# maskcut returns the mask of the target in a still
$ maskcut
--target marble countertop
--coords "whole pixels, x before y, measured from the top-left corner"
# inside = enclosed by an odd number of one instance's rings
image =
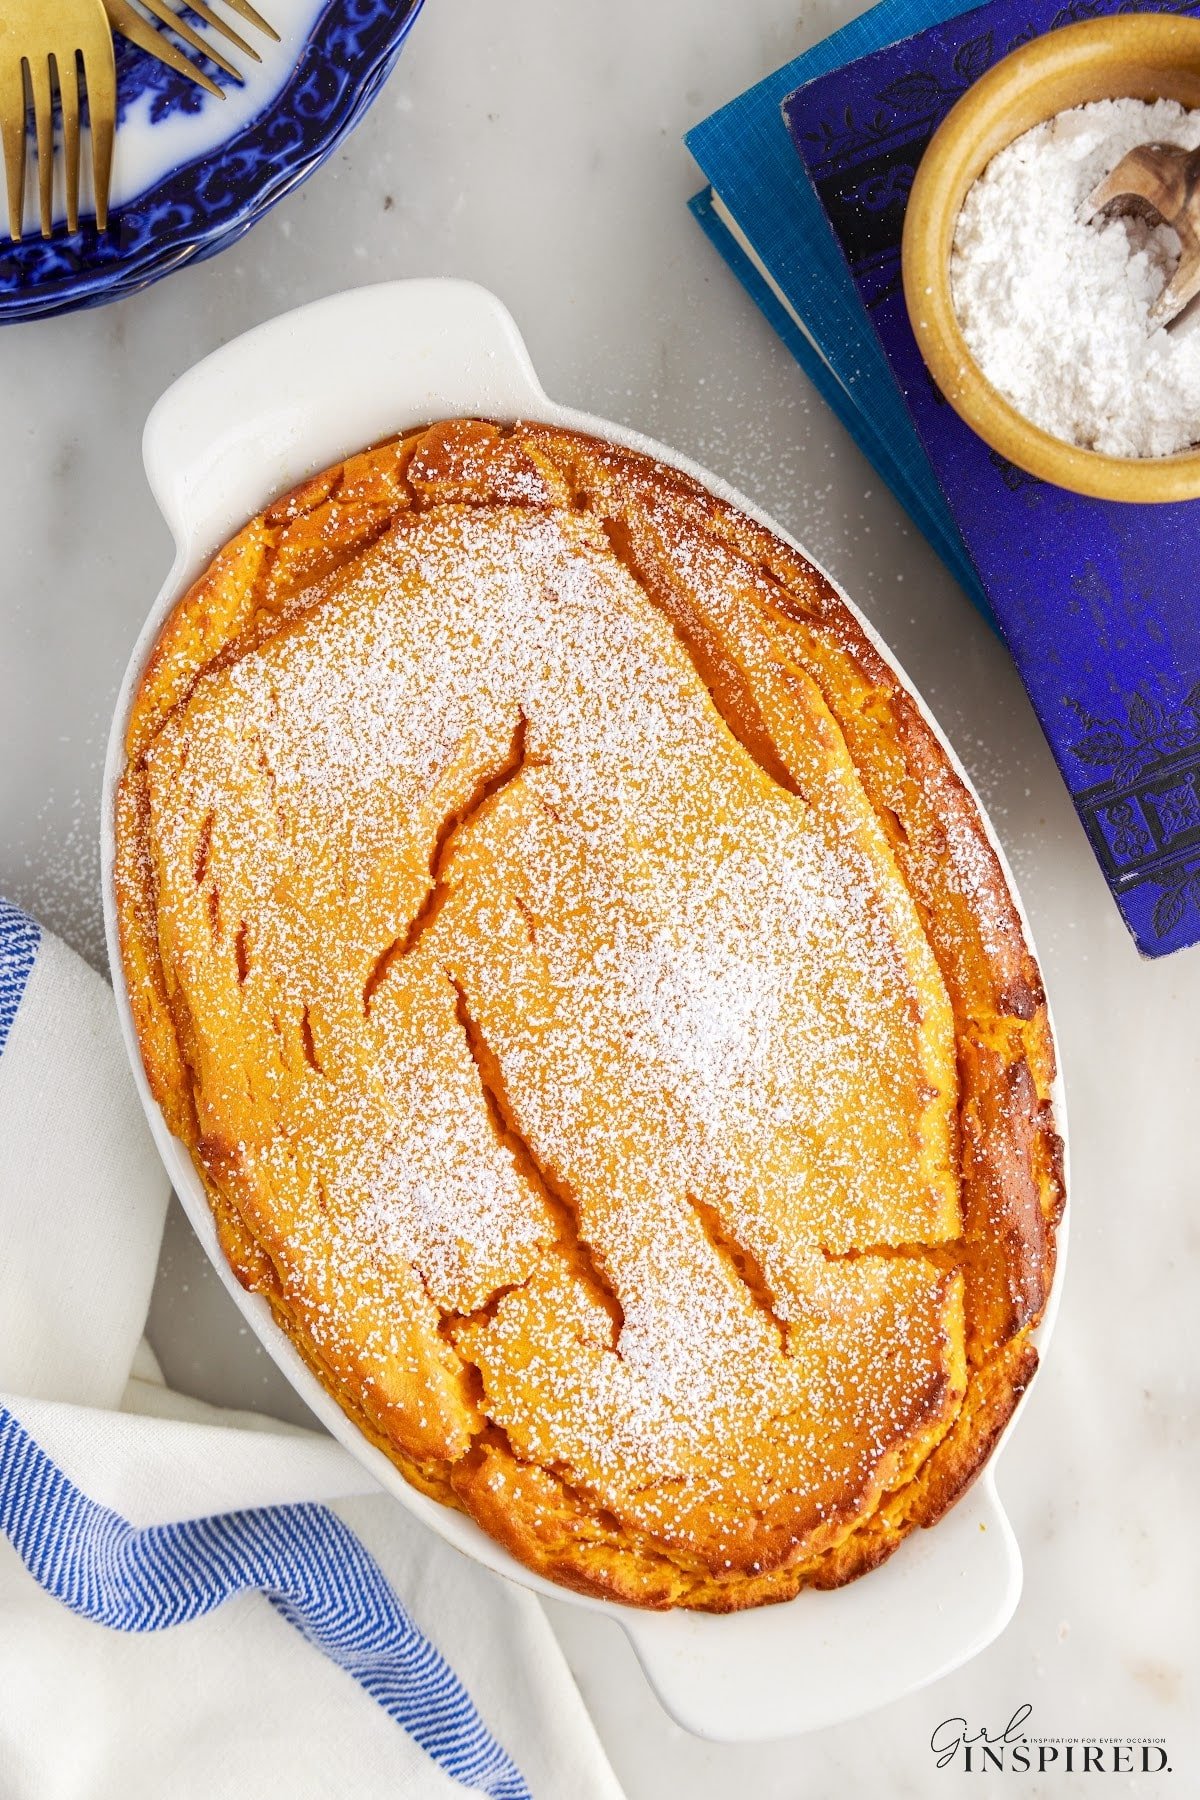
[[[964,1779],[933,1768],[928,1736],[950,1714],[997,1729],[1026,1701],[1038,1735],[1165,1737],[1174,1775],[1113,1777],[1143,1793],[1200,1793],[1195,1612],[1200,1556],[1189,1527],[1200,1483],[1200,1184],[1193,1147],[1200,1058],[1200,951],[1142,964],[1125,934],[1008,659],[728,274],[684,208],[698,177],[679,139],[690,123],[849,17],[855,0],[746,0],[735,10],[711,0],[618,0],[585,9],[550,0],[437,0],[426,8],[395,76],[362,128],[327,167],[230,252],[116,307],[4,331],[0,339],[5,401],[0,451],[0,720],[0,888],[102,964],[96,818],[103,742],[123,662],[168,563],[169,544],[140,472],[139,433],[152,400],[183,368],[224,340],[294,303],[375,278],[441,273],[469,276],[494,289],[513,311],[550,394],[673,443],[749,493],[826,563],[890,641],[950,733],[990,809],[1023,888],[1055,1008],[1073,1123],[1071,1262],[1051,1356],[1001,1464],[999,1486],[1026,1556],[1025,1596],[1003,1638],[959,1674],[871,1719],[788,1744],[732,1748],[688,1738],[657,1707],[616,1624],[553,1602],[549,1611],[630,1800],[755,1794],[757,1800],[927,1796]],[[169,1380],[206,1398],[298,1416],[298,1404],[251,1340],[173,1209],[149,1329]],[[1085,1779],[1056,1772],[1002,1788],[1050,1796]]]

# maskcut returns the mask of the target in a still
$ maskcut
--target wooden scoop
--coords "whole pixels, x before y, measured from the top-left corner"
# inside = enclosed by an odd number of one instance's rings
[[[1150,330],[1168,325],[1200,290],[1200,162],[1200,150],[1190,151],[1170,144],[1150,143],[1131,149],[1088,197],[1083,212],[1088,220],[1117,200],[1131,201],[1174,229],[1181,242],[1181,257],[1175,274],[1159,294],[1149,310]]]

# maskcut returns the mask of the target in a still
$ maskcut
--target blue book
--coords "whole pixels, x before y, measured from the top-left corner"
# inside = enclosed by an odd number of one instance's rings
[[[759,300],[786,317],[795,354],[948,564],[984,598],[1016,661],[1108,885],[1141,952],[1155,957],[1200,940],[1200,616],[1193,575],[1200,552],[1200,501],[1149,507],[1092,500],[1033,479],[990,450],[943,400],[927,374],[908,321],[898,269],[900,238],[912,174],[932,133],[959,96],[1011,47],[1074,19],[1130,9],[1124,0],[996,0],[964,14],[934,1],[888,0],[699,127],[690,140],[713,187],[696,209]],[[1200,0],[1174,0],[1171,10],[1196,12]]]
[[[786,97],[803,83],[962,10],[961,0],[885,0],[735,99],[695,127],[685,140],[710,185],[692,200],[691,209],[704,230],[899,501],[986,616],[987,601],[869,320],[865,317],[842,252],[791,141],[781,108]]]

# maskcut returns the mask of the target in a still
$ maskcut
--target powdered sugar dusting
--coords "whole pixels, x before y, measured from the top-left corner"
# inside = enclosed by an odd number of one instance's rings
[[[146,755],[163,958],[190,1020],[202,1137],[235,1153],[258,1220],[311,1282],[316,1335],[331,1348],[350,1330],[375,1384],[422,1383],[422,1423],[459,1419],[456,1357],[479,1369],[483,1410],[523,1457],[562,1469],[662,1543],[736,1542],[778,1497],[794,1532],[797,1495],[806,1496],[812,1529],[919,1419],[914,1396],[943,1392],[955,1297],[943,1274],[916,1259],[846,1258],[856,1246],[935,1241],[948,1235],[922,1132],[937,1096],[898,877],[853,822],[854,796],[827,810],[784,789],[732,735],[680,641],[586,512],[444,506],[410,514],[264,645],[203,676]],[[437,1356],[404,1347],[423,1331]]]

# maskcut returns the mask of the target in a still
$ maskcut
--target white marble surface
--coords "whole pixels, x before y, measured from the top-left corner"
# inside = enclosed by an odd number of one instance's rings
[[[1097,1788],[1200,1795],[1195,1497],[1200,1492],[1200,1179],[1196,1175],[1200,951],[1141,964],[1114,910],[1007,658],[710,251],[683,202],[697,182],[680,133],[709,109],[843,20],[855,0],[431,0],[391,84],[352,143],[241,246],[113,309],[0,333],[0,885],[95,960],[103,956],[97,873],[97,797],[104,730],[129,645],[160,581],[169,553],[146,488],[137,444],[153,398],[184,366],[233,334],[298,301],[381,276],[460,273],[486,283],[512,308],[550,393],[664,438],[751,493],[832,568],[900,653],[963,753],[1016,865],[1053,994],[1073,1115],[1072,1248],[1063,1309],[1044,1376],[1003,1459],[1000,1485],[1027,1558],[1017,1618],[996,1646],[938,1688],[899,1704],[870,1720],[790,1744],[734,1749],[687,1738],[656,1708],[617,1626],[555,1603],[554,1620],[631,1800],[754,1794],[758,1800],[888,1799],[955,1791],[1047,1794],[1089,1786],[1089,1777],[990,1777],[937,1772],[927,1745],[931,1729],[950,1713],[999,1728],[1022,1701],[1041,1735],[1166,1736],[1174,1774],[1157,1778],[1110,1774]],[[289,1410],[280,1380],[241,1329],[177,1215],[165,1243],[151,1330],[169,1377],[211,1399]]]

